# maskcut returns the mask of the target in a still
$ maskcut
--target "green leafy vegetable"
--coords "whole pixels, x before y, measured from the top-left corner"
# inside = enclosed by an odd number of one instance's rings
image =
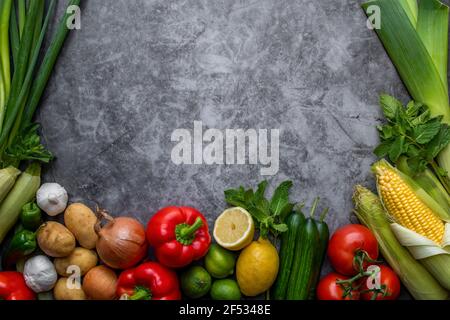
[[[261,236],[265,238],[271,233],[276,236],[280,233],[286,232],[288,229],[284,221],[287,215],[293,210],[294,204],[289,202],[289,192],[292,186],[292,181],[286,181],[280,184],[276,189],[270,201],[265,196],[266,190],[268,185],[268,181],[263,181],[258,186],[255,193],[252,188],[247,190],[242,186],[236,189],[225,190],[225,200],[229,205],[241,207],[247,210],[252,216],[257,226],[259,227]]]
[[[380,104],[388,123],[378,127],[381,142],[374,152],[378,157],[387,157],[395,164],[401,156],[406,156],[411,171],[422,172],[430,166],[435,172],[447,189],[449,185],[447,179],[447,173],[443,168],[439,167],[435,160],[438,154],[448,146],[450,142],[450,129],[448,125],[442,122],[442,116],[432,117],[429,108],[423,104],[412,101],[405,107],[396,99],[387,95],[382,95],[380,99]]]

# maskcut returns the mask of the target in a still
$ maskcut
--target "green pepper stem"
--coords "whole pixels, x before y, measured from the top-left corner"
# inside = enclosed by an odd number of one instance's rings
[[[197,218],[195,222],[189,227],[183,227],[180,232],[180,236],[183,238],[186,238],[191,236],[199,229],[203,226],[203,222],[201,218]]]
[[[203,221],[199,216],[194,223],[195,224],[190,225],[186,223],[181,224],[177,225],[175,229],[175,233],[177,241],[184,245],[191,245],[195,238],[195,233],[204,225]]]
[[[151,290],[145,287],[139,286],[137,287],[136,287],[133,295],[129,297],[129,300],[135,300],[133,301],[142,300],[151,300],[152,298]]]

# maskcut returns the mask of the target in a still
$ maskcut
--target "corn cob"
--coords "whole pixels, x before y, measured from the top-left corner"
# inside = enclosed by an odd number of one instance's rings
[[[439,203],[409,177],[392,166],[386,160],[381,160],[372,167],[376,175],[378,191],[382,202],[387,212],[387,216],[392,220],[391,228],[400,244],[406,247],[414,258],[421,262],[425,267],[445,289],[450,290],[450,252],[447,248],[450,238],[450,225],[447,211],[442,208]]]
[[[399,175],[401,174],[384,161],[381,161],[373,166],[376,174],[377,178],[379,192],[385,206],[392,218],[401,225],[439,244],[442,244],[445,230],[445,225],[441,218],[432,211],[423,200],[418,197],[414,189]]]
[[[390,227],[390,222],[379,198],[369,190],[361,186],[356,186],[353,198],[355,205],[355,213],[359,220],[373,232],[377,239],[383,256],[399,277],[404,285],[415,299],[420,300],[446,300],[448,297],[448,292],[442,288],[435,278],[425,269],[423,265],[412,256],[405,247],[400,244]]]

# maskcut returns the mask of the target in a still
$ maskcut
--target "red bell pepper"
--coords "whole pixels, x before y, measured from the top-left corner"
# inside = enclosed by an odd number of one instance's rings
[[[173,268],[179,268],[184,267],[205,256],[208,251],[211,241],[211,237],[208,230],[208,225],[206,219],[198,210],[188,207],[167,207],[156,213],[150,220],[148,224],[146,233],[149,244],[154,247],[157,260],[164,265]]]
[[[181,300],[181,294],[177,276],[175,272],[155,262],[148,262],[130,270],[123,271],[119,277],[117,284],[116,295],[122,299],[131,300]]]
[[[36,296],[32,290],[28,288],[25,282],[24,278],[22,274],[18,272],[0,272],[0,300],[35,300]]]

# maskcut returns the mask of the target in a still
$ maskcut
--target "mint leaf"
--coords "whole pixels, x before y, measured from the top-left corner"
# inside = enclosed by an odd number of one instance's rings
[[[384,94],[380,96],[380,103],[383,113],[388,120],[394,120],[399,109],[402,109],[403,107],[402,103],[393,97],[385,94]]]
[[[280,184],[275,190],[270,203],[270,209],[271,213],[275,216],[279,216],[283,211],[285,206],[289,205],[289,192],[293,184],[292,181],[285,181]]]
[[[412,126],[415,126],[426,123],[427,122],[430,120],[431,116],[430,110],[422,105],[421,112],[418,116],[413,119],[410,120]]]
[[[390,149],[391,149],[392,141],[385,141],[378,145],[374,151],[374,153],[377,157],[382,158],[386,157],[389,153]]]
[[[441,123],[439,119],[435,118],[424,124],[419,125],[413,128],[413,137],[417,143],[422,144],[426,144],[432,140],[439,132],[442,124]]]
[[[389,159],[393,162],[395,163],[403,152],[404,151],[403,147],[404,148],[405,137],[403,136],[398,136],[392,144],[388,153]]]
[[[264,199],[265,194],[268,184],[268,183],[266,180],[262,182],[258,185],[257,191],[255,193],[254,198],[254,202],[257,203],[263,199]]]
[[[227,190],[224,192],[225,196],[225,200],[229,205],[239,207],[246,208],[247,204],[247,202],[245,196],[245,191],[242,187],[238,189],[233,189]]]
[[[272,228],[281,233],[289,231],[288,230],[288,226],[285,224],[276,224],[272,223],[271,225],[271,229]]]
[[[421,111],[422,107],[423,109],[423,104],[415,102],[416,101],[411,101],[407,104],[406,109],[406,114],[409,120],[410,118],[411,120],[417,117]]]
[[[449,125],[446,124],[442,125],[438,133],[429,143],[426,148],[426,150],[425,155],[427,160],[430,161],[437,157],[440,152],[450,143],[450,130]]]

